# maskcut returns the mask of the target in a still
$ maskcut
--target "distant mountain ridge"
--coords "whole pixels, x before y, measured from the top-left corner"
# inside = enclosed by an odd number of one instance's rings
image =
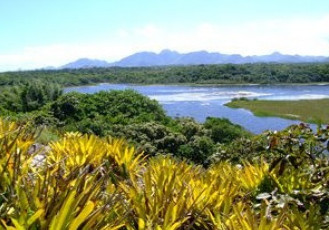
[[[104,67],[118,66],[119,67],[146,67],[155,66],[178,65],[188,65],[211,64],[227,64],[264,63],[302,63],[325,62],[329,62],[329,57],[321,56],[311,56],[291,55],[287,55],[277,52],[267,55],[261,55],[243,56],[239,54],[223,54],[214,52],[200,51],[192,52],[183,54],[166,49],[159,53],[149,52],[139,52],[126,57],[116,62],[110,63],[106,61],[93,59],[83,58],[59,67],[59,69],[77,69],[81,68]]]
[[[75,69],[84,68],[101,67],[106,67],[110,64],[109,63],[103,60],[91,59],[86,58],[82,58],[67,64],[60,67],[60,69]]]

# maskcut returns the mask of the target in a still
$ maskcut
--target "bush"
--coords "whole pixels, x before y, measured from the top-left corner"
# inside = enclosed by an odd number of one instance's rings
[[[205,136],[199,137],[200,136],[195,136],[190,142],[186,144],[181,146],[178,150],[178,156],[180,156],[190,160],[198,164],[204,164],[208,157],[209,157],[214,153],[215,147],[214,143],[213,142],[210,138]]]
[[[0,106],[8,110],[16,113],[21,112],[27,112],[34,111],[39,109],[48,103],[54,101],[63,94],[62,89],[59,85],[36,81],[32,81],[31,83],[27,83],[23,85],[18,85],[14,87],[6,88],[1,92],[0,97]]]
[[[123,91],[110,91],[106,92],[104,91],[94,94],[85,94],[75,93],[75,92],[66,94],[61,97],[51,105],[50,110],[56,118],[67,123],[79,122],[87,118],[94,120],[95,118],[105,120],[114,124],[125,124],[133,122],[140,122],[153,121],[165,122],[166,116],[162,108],[157,102],[146,97],[132,90],[127,90]]]
[[[205,122],[204,125],[205,128],[210,130],[211,133],[210,136],[215,143],[229,143],[238,138],[240,138],[244,136],[251,136],[249,135],[251,134],[246,131],[239,125],[234,124],[227,119],[225,118],[220,118],[208,117]]]

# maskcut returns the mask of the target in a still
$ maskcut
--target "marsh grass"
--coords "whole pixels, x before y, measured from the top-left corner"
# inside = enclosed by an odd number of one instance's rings
[[[259,116],[273,116],[285,118],[294,120],[298,120],[311,123],[329,123],[329,99],[321,99],[317,100],[309,100],[287,101],[279,101],[257,100],[235,100],[230,102],[225,105],[232,108],[243,108],[252,111],[254,115]]]

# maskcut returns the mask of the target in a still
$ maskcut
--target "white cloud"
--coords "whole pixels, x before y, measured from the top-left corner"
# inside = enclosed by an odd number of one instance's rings
[[[154,25],[150,24],[143,27],[134,29],[134,35],[140,36],[142,37],[149,38],[160,37],[158,36],[163,35],[163,31],[158,27]]]
[[[121,45],[113,45],[105,43],[98,43],[96,44],[62,44],[46,46],[36,47],[28,47],[24,49],[21,53],[14,54],[0,55],[0,70],[6,70],[29,69],[40,68],[48,66],[59,66],[75,60],[79,58],[87,57],[89,58],[110,60],[114,61],[122,57],[122,55],[129,55],[130,51],[128,48]]]
[[[60,44],[38,47],[27,47],[19,53],[11,54],[0,54],[0,70],[24,68],[24,69],[37,68],[48,66],[58,66],[82,57],[104,59],[110,61],[114,61],[132,53],[142,51],[153,51],[158,52],[163,49],[167,48],[183,52],[188,52],[198,50],[205,50],[230,54],[237,53],[244,55],[263,54],[267,54],[277,51],[287,54],[316,55],[322,55],[329,56],[329,15],[319,18],[307,18],[281,19],[253,22],[242,22],[238,24],[226,25],[222,23],[203,23],[190,28],[175,28],[175,24],[170,28],[166,28],[151,24],[138,28],[126,29],[124,28],[113,33],[108,36],[106,41],[86,44]]]

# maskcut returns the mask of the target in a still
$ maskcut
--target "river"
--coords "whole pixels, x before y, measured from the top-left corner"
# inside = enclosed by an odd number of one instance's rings
[[[166,111],[169,116],[176,117],[186,116],[195,118],[197,121],[202,122],[209,116],[216,117],[223,117],[227,118],[233,122],[242,126],[253,133],[257,134],[269,129],[272,130],[280,130],[292,124],[298,124],[300,121],[271,117],[258,117],[253,115],[250,111],[243,109],[232,109],[223,105],[234,98],[244,97],[271,100],[287,100],[314,99],[329,98],[329,85],[261,85],[207,86],[193,86],[171,85],[141,85],[119,84],[110,84],[104,83],[92,86],[82,86],[65,88],[63,92],[68,92],[75,91],[83,93],[95,93],[102,90],[116,90],[133,89],[149,97],[158,101]]]

